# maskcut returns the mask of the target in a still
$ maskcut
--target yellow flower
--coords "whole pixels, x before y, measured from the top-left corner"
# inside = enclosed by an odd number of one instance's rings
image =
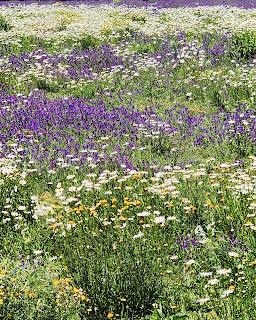
[[[92,208],[89,208],[89,215],[92,216],[96,216],[97,214],[97,212],[94,207],[90,207]]]
[[[80,296],[80,299],[83,301],[88,301],[89,300],[87,295],[83,294]]]
[[[14,297],[19,298],[22,296],[21,292],[15,292],[14,295]]]
[[[112,319],[114,316],[113,312],[109,311],[107,314],[107,318],[110,319]]]
[[[124,206],[124,207],[118,210],[118,213],[122,214],[122,213],[128,209],[129,209],[129,206]]]
[[[112,198],[111,203],[112,201],[112,205],[116,205],[117,204],[117,200],[114,196],[114,198]]]
[[[121,215],[120,217],[119,215],[119,220],[122,221],[127,221],[128,217]]]
[[[82,210],[83,211],[85,209],[84,206],[81,205],[81,206],[73,208],[72,210],[71,208],[72,211],[78,214],[80,214]]]
[[[101,201],[100,199],[96,205],[96,207],[101,206],[107,206],[108,205],[108,201],[105,199],[101,199]]]
[[[79,299],[83,301],[88,301],[89,299],[87,295],[83,290],[82,288],[78,288],[74,287],[72,290],[74,295],[74,298]]]
[[[138,174],[134,174],[133,173],[132,178],[136,180],[141,178],[142,177],[140,173],[136,173]]]
[[[211,311],[207,313],[206,312],[207,319],[218,319],[217,313],[215,311]]]
[[[81,291],[77,288],[75,286],[73,289],[73,293],[77,294],[78,293]]]
[[[235,290],[235,286],[234,285],[230,285],[232,286],[229,286],[228,290],[233,291]]]
[[[60,280],[58,279],[54,279],[52,282],[52,283],[54,286],[58,286],[60,284]]]
[[[133,202],[128,200],[129,199],[124,199],[124,207],[128,207],[127,208],[131,205],[132,205]]]
[[[56,223],[49,225],[49,228],[53,230],[57,229],[58,228],[58,224]]]
[[[0,278],[3,278],[6,274],[6,270],[1,268],[0,269]]]
[[[214,209],[220,207],[216,204],[212,203],[212,201],[211,200],[207,200],[205,204],[205,206],[211,209]]]
[[[27,293],[28,298],[32,298],[31,299],[35,298],[35,296],[36,296],[34,292],[30,291]]]
[[[71,283],[72,281],[72,279],[70,278],[65,278],[63,279],[65,283]]]
[[[72,279],[70,278],[64,278],[62,279],[54,279],[52,282],[53,285],[56,286],[62,286],[66,287],[64,286],[69,286],[69,285],[72,281]]]
[[[167,209],[168,208],[172,208],[174,206],[172,202],[170,202],[166,204]]]
[[[140,206],[142,204],[141,200],[134,200],[133,203],[135,206]]]
[[[186,207],[184,207],[184,208],[186,212],[187,213],[191,213],[192,212],[193,213],[198,210],[197,209],[194,205],[190,205]]]

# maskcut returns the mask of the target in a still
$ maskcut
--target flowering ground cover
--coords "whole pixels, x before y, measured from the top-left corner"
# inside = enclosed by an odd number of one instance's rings
[[[131,3],[36,4],[0,6],[0,305],[0,319],[80,320],[85,319],[148,320],[195,319],[235,319],[250,320],[256,318],[255,270],[256,262],[256,10],[222,6],[169,8],[166,1],[154,6],[148,1],[144,6]]]

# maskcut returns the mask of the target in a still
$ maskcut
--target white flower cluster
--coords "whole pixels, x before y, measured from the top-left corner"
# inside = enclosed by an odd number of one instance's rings
[[[33,4],[24,6],[1,6],[0,13],[8,22],[11,27],[9,31],[0,31],[0,41],[8,42],[19,45],[20,41],[19,36],[33,36],[40,37],[44,39],[54,39],[56,44],[60,43],[65,39],[70,38],[77,39],[85,34],[92,35],[101,38],[107,33],[115,37],[120,30],[132,30],[142,32],[148,35],[160,35],[178,30],[182,30],[196,32],[207,31],[212,32],[220,29],[234,32],[242,30],[256,30],[255,10],[247,10],[236,8],[227,8],[223,6],[210,7],[157,9],[147,8],[128,8],[124,6],[98,5],[99,6],[79,5],[75,6],[69,5],[40,5]]]

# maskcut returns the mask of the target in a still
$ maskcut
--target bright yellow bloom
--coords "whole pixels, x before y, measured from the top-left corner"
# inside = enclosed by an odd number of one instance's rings
[[[100,199],[96,205],[96,207],[101,206],[107,206],[108,205],[108,201],[105,199],[101,199],[101,201]]]
[[[117,200],[114,196],[114,198],[112,198],[111,203],[112,201],[112,205],[116,205],[117,204]]]
[[[139,206],[143,203],[139,200],[135,200],[134,203],[135,206]]]
[[[35,298],[35,296],[36,296],[34,292],[30,291],[27,293],[28,298],[32,298],[31,299]]]
[[[96,216],[97,214],[97,212],[94,207],[90,207],[92,208],[89,208],[89,215],[92,216]]]
[[[78,214],[80,214],[82,210],[83,211],[85,209],[84,206],[81,205],[81,206],[73,208],[72,211],[73,211]]]
[[[87,296],[88,295],[82,294],[80,297],[81,300],[84,301],[88,301],[89,300]]]
[[[74,287],[73,289],[73,293],[75,293],[75,294],[80,292],[80,290],[79,289]]]
[[[120,217],[119,215],[119,220],[122,221],[127,221],[128,217],[121,215]]]
[[[53,230],[57,229],[58,228],[58,224],[56,223],[49,225],[49,228]]]
[[[69,286],[69,285],[72,281],[72,279],[70,278],[65,278],[61,279],[54,279],[52,282],[53,285],[56,286]]]
[[[107,318],[110,319],[112,319],[114,316],[113,312],[109,311],[107,314]]]
[[[60,284],[60,280],[58,279],[54,279],[52,282],[52,283],[54,286],[58,286]]]
[[[137,174],[133,174],[132,177],[132,178],[136,180],[141,178],[143,176],[139,173],[135,173]]]
[[[129,206],[125,206],[117,211],[121,214],[128,209],[129,209]]]

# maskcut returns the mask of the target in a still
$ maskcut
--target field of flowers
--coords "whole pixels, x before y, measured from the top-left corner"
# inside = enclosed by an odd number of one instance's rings
[[[31,4],[0,7],[0,287],[0,320],[81,320],[85,319],[142,320],[251,320],[256,319],[256,27],[256,10],[222,6],[168,8],[166,0],[160,6],[152,6],[150,1],[138,1],[141,6],[122,5],[116,1],[111,4]]]

